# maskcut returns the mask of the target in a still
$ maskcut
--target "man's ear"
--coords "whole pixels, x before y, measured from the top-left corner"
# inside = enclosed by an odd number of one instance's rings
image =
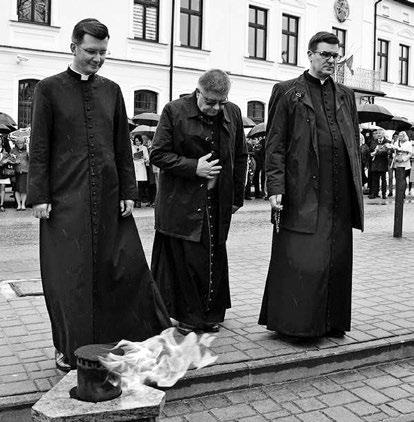
[[[75,43],[72,42],[70,45],[70,49],[73,55],[76,55],[76,47]]]
[[[313,53],[310,49],[309,51],[308,49],[307,54],[309,61],[311,61],[311,57]]]

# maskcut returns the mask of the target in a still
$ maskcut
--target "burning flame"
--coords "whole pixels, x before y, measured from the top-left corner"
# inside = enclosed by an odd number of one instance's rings
[[[144,384],[148,385],[155,384],[161,387],[171,387],[182,377],[191,366],[199,369],[215,362],[217,358],[208,349],[215,337],[208,334],[197,336],[193,331],[185,336],[183,341],[178,344],[174,336],[176,328],[168,328],[158,335],[141,342],[132,342],[123,339],[114,347],[123,349],[124,355],[120,356],[110,353],[105,357],[99,357],[101,364],[121,380],[121,387],[125,389]],[[112,383],[117,382],[116,377],[110,377]]]

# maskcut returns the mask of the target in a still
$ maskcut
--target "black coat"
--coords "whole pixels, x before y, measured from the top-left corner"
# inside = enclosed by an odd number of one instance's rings
[[[318,170],[319,165],[318,142],[314,108],[312,102],[310,93],[303,74],[297,78],[284,82],[275,85],[269,103],[269,115],[274,117],[268,120],[266,140],[266,170],[268,195],[283,194],[284,211],[281,216],[281,225],[288,229],[305,233],[314,233],[317,227],[319,192]],[[359,142],[359,130],[354,92],[341,84],[335,84],[336,113],[338,125],[345,143],[349,158],[355,193],[353,207],[355,211],[356,218],[352,221],[353,227],[363,229],[363,205]]]
[[[387,172],[389,167],[389,162],[390,150],[386,146],[386,139],[380,144],[375,138],[371,144],[371,152],[376,153],[372,158],[371,171],[376,172]]]
[[[210,152],[210,143],[205,141],[211,134],[211,127],[202,121],[196,101],[196,94],[193,94],[168,103],[163,110],[154,138],[150,159],[151,163],[160,168],[159,186],[155,206],[155,229],[164,234],[191,241],[200,241],[203,221],[203,214],[207,201],[207,192],[206,179],[198,177],[196,173],[198,159]],[[223,122],[220,126],[220,164],[222,168],[218,181],[219,201],[219,222],[218,243],[226,242],[232,214],[232,205],[242,206],[246,171],[247,151],[240,108],[229,102],[223,108]]]
[[[119,85],[96,74],[87,81],[81,81],[76,73],[69,70],[41,81],[36,85],[33,106],[28,193],[28,200],[31,204],[52,203],[52,211],[48,220],[41,220],[40,233],[40,258],[42,279],[46,302],[51,320],[54,346],[69,358],[71,365],[75,366],[74,349],[85,344],[114,342],[123,339],[142,340],[157,333],[169,325],[167,315],[148,268],[133,217],[121,218],[119,207],[119,199],[136,199],[136,185],[125,108]]]

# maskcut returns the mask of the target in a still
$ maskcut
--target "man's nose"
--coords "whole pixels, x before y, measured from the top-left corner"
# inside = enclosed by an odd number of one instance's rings
[[[214,110],[219,111],[220,109],[220,103],[216,102],[214,106],[213,107]]]

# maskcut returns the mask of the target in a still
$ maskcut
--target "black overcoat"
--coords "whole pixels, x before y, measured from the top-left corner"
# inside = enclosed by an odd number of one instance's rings
[[[283,194],[283,203],[284,209],[281,215],[281,225],[288,229],[305,233],[314,233],[317,227],[319,192],[318,170],[319,166],[318,143],[315,113],[308,87],[303,74],[297,78],[276,84],[273,89],[269,104],[269,116],[274,116],[268,121],[266,143],[266,171],[268,195]],[[352,90],[340,84],[335,84],[335,97],[337,122],[348,153],[354,187],[352,224],[353,228],[363,229],[363,203],[359,145],[360,141],[355,99],[354,94]]]
[[[40,233],[40,252],[41,272],[46,302],[51,320],[55,347],[69,358],[71,364],[75,365],[73,351],[84,344],[113,342],[122,339],[141,340],[157,333],[169,324],[165,310],[148,268],[133,217],[121,218],[119,207],[120,199],[136,199],[136,184],[124,102],[119,86],[108,79],[95,75],[82,82],[79,75],[69,69],[67,71],[43,80],[37,84],[34,97],[30,155],[28,202],[32,204],[51,203],[52,211],[48,220],[41,220]]]
[[[186,240],[200,242],[204,212],[207,202],[207,188],[206,179],[198,177],[196,173],[198,159],[210,152],[211,126],[200,121],[202,117],[196,103],[195,91],[193,94],[168,103],[163,110],[154,138],[150,159],[151,163],[160,168],[159,188],[157,194],[155,212],[155,229],[164,234]],[[240,109],[234,104],[229,102],[223,108],[223,122],[220,126],[220,164],[222,168],[218,181],[219,224],[218,243],[224,243],[227,239],[232,213],[232,205],[242,207],[247,158],[247,151]]]

